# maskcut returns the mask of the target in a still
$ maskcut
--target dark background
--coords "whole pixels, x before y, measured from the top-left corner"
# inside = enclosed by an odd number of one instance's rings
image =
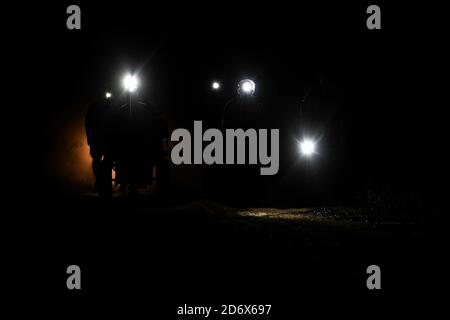
[[[442,16],[443,9],[436,5],[378,3],[382,11],[382,30],[367,30],[365,10],[370,3],[278,2],[265,4],[260,1],[194,4],[142,2],[92,3],[81,0],[82,30],[66,30],[66,7],[72,3],[26,5],[5,11],[13,18],[7,25],[5,65],[13,71],[8,80],[12,84],[5,93],[11,100],[5,110],[5,173],[8,199],[21,207],[17,227],[23,229],[30,217],[38,230],[26,225],[29,236],[36,240],[41,232],[55,231],[58,236],[71,218],[62,218],[53,212],[41,221],[41,214],[57,202],[71,201],[81,193],[93,191],[83,130],[83,118],[90,102],[103,97],[106,90],[116,91],[122,75],[129,70],[138,71],[143,82],[142,93],[166,118],[171,129],[191,127],[194,120],[203,120],[205,127],[218,127],[223,105],[234,93],[236,83],[245,76],[256,80],[257,98],[264,104],[268,128],[280,128],[280,172],[274,177],[227,176],[227,170],[193,166],[173,168],[174,194],[172,201],[206,198],[229,204],[285,207],[328,204],[367,205],[371,194],[379,197],[384,207],[401,203],[402,209],[424,218],[446,216],[448,171],[446,102],[447,76],[444,63],[445,31]],[[319,154],[307,164],[298,156],[296,142],[302,130],[315,137],[320,137]],[[221,80],[224,90],[217,94],[210,91],[210,82],[216,79]],[[308,88],[312,88],[310,98],[303,107],[303,118],[299,113],[299,103]],[[246,187],[248,199],[239,198],[239,184]],[[85,262],[91,269],[100,268],[87,258]],[[68,254],[62,260],[54,259],[61,265],[69,261]],[[80,222],[68,228],[72,231],[85,224]],[[43,241],[53,244],[57,237]],[[171,256],[175,264],[184,263]],[[31,257],[41,255],[37,249]],[[60,252],[55,248],[48,255]],[[26,248],[28,239],[22,238]],[[47,270],[46,277],[53,279]]]
[[[71,152],[84,144],[82,122],[88,103],[102,98],[106,90],[118,91],[122,75],[129,70],[138,72],[142,80],[141,94],[165,116],[172,130],[179,127],[191,128],[194,120],[202,120],[205,127],[218,127],[224,103],[235,94],[236,83],[245,76],[257,81],[257,97],[264,105],[268,127],[281,129],[280,171],[277,176],[266,178],[274,203],[303,202],[354,202],[362,199],[368,189],[389,186],[400,189],[429,191],[439,198],[445,174],[445,107],[436,97],[444,92],[443,83],[438,78],[443,46],[435,8],[382,4],[382,30],[370,31],[365,26],[367,4],[290,3],[264,4],[248,2],[222,5],[100,4],[82,3],[82,31],[68,31],[65,25],[65,4],[41,6],[34,16],[38,27],[29,31],[35,35],[17,39],[26,73],[25,79],[33,94],[21,94],[24,129],[16,133],[26,142],[18,145],[36,148],[29,155],[38,155],[32,174],[39,173],[39,190],[88,190],[93,178],[85,178],[88,168],[78,169]],[[210,168],[189,167],[175,168],[175,188],[179,185],[181,193],[191,191],[193,196],[213,196],[204,190],[220,190],[221,184],[231,188],[240,181],[232,179],[201,179]],[[301,139],[302,133],[319,138],[319,156],[308,165],[299,157],[295,139]],[[210,84],[213,79],[220,79],[224,90],[217,94],[210,91]],[[300,101],[309,88],[311,92],[300,117]]]

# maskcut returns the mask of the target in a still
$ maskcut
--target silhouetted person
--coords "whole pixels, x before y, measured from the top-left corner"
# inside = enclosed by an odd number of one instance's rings
[[[256,129],[260,128],[264,128],[264,121],[265,123],[263,106],[260,102],[257,97],[238,96],[229,101],[224,107],[222,118],[222,124],[223,128],[240,128],[244,129],[252,128]]]
[[[92,158],[92,166],[96,181],[95,182],[95,186],[97,190],[101,195],[110,193],[110,189],[111,179],[107,177],[111,175],[111,165],[106,155],[106,148],[104,126],[104,119],[106,114],[110,108],[111,104],[110,98],[105,100],[92,103],[88,108],[85,120],[85,127],[87,139],[87,142],[90,148],[90,154]],[[108,181],[109,179],[109,189],[108,186]]]
[[[260,169],[258,165],[242,165],[237,164],[233,165],[227,165],[222,168],[223,193],[227,199],[232,199],[237,202],[232,204],[242,206],[253,205],[257,199],[260,199],[262,194],[259,190],[263,188],[263,182],[260,175]],[[224,107],[222,118],[223,132],[227,129],[242,129],[245,131],[248,129],[255,129],[257,133],[259,128],[266,128],[263,105],[256,96],[250,96],[242,95],[234,98],[227,103]],[[250,149],[246,146],[246,153]],[[234,154],[238,151],[235,149]]]
[[[144,187],[153,181],[153,171],[156,166],[156,180],[158,187],[168,188],[168,165],[166,157],[167,142],[169,134],[167,125],[162,118],[154,109],[151,105],[138,99],[134,94],[131,98],[128,96],[124,98],[123,103],[114,105],[105,115],[102,124],[102,132],[104,139],[104,146],[106,158],[111,160],[114,166],[116,174],[116,179],[115,183],[120,186],[120,191],[124,192],[128,189],[132,194],[137,187]]]

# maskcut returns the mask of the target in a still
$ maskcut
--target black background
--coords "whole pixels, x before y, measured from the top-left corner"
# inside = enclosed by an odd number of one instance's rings
[[[113,293],[91,288],[80,294],[65,291],[65,273],[54,275],[71,260],[64,243],[59,243],[58,236],[69,230],[75,235],[68,246],[73,249],[85,222],[73,223],[69,214],[56,215],[51,204],[65,201],[74,191],[73,186],[50,165],[55,149],[62,147],[57,141],[72,118],[82,118],[89,102],[102,97],[106,89],[114,89],[125,70],[138,70],[146,86],[144,94],[167,118],[171,129],[182,127],[191,128],[193,120],[203,120],[207,126],[216,127],[223,103],[233,92],[236,82],[246,75],[257,81],[257,97],[265,104],[269,127],[281,129],[280,173],[276,176],[255,182],[254,197],[263,189],[271,195],[269,204],[263,198],[258,205],[357,204],[365,190],[370,185],[420,191],[429,202],[442,203],[446,201],[448,167],[446,101],[442,99],[447,83],[443,62],[446,34],[441,15],[443,8],[430,4],[398,4],[378,3],[382,10],[382,30],[367,30],[365,10],[370,3],[284,2],[170,3],[164,4],[151,1],[93,4],[82,0],[82,30],[67,30],[65,10],[70,3],[27,5],[4,11],[14,19],[7,20],[4,52],[9,53],[3,63],[13,70],[5,96],[8,102],[4,112],[6,185],[8,198],[14,203],[9,213],[20,232],[16,232],[15,246],[10,246],[21,274],[26,275],[28,266],[38,263],[36,284],[31,294],[49,291],[49,304],[62,300],[68,311],[89,305],[109,309],[112,301],[123,302],[119,296],[137,295],[126,310],[134,312],[133,305],[151,293],[152,304],[159,299],[169,305],[184,301],[191,291],[201,290],[193,280],[186,280],[185,286],[157,284],[156,288],[179,288],[178,295],[168,289],[155,293],[147,275],[165,271],[131,267],[134,260],[121,256],[119,266],[127,272],[114,271],[91,251],[88,258],[74,248],[74,256],[83,257],[87,276],[106,274],[99,282],[108,283],[108,277],[117,275],[119,289]],[[277,290],[299,291],[284,302],[285,311],[298,311],[305,296],[311,294],[312,312],[334,301],[340,310],[360,304],[360,300],[333,301],[346,288],[345,281],[316,270],[321,280],[310,279],[304,284],[311,292],[297,287],[287,289],[271,277],[267,278],[275,298]],[[307,88],[319,88],[312,93],[315,103],[305,109],[306,121],[315,135],[322,136],[320,156],[314,164],[313,177],[306,176],[305,169],[296,157],[295,140],[298,136],[298,105]],[[225,192],[242,181],[223,181],[220,171],[214,179],[206,179],[209,170],[198,173],[203,182],[200,188],[190,186],[192,174],[185,174],[183,191],[191,198],[210,197],[232,202],[235,194]],[[363,306],[398,306],[389,292],[383,296],[359,297]],[[246,295],[230,285],[221,291],[202,292],[194,297],[208,297],[216,303],[221,303],[227,288],[237,296]],[[185,251],[179,256],[165,257],[174,268],[189,263],[189,254]],[[214,281],[231,281],[213,265],[203,274]],[[225,89],[219,96],[213,95],[209,87],[212,79],[221,79]],[[123,274],[143,281],[142,287],[127,287]],[[97,221],[88,227],[90,231],[103,226]],[[27,285],[17,283],[18,291],[27,292]],[[227,248],[226,241],[221,240],[216,250]],[[264,268],[272,267],[277,262],[271,259]],[[51,231],[52,238],[41,237]],[[248,262],[256,269],[258,262]]]
[[[142,94],[165,115],[172,130],[179,127],[191,128],[194,120],[202,120],[206,127],[217,127],[223,104],[232,96],[237,82],[245,76],[254,78],[258,84],[257,94],[267,110],[268,127],[281,128],[280,172],[274,180],[288,200],[296,195],[303,172],[299,163],[295,139],[300,139],[302,129],[314,137],[321,137],[321,158],[315,161],[319,171],[312,180],[319,184],[310,196],[319,201],[354,201],[367,185],[433,186],[441,182],[445,165],[445,109],[437,97],[446,91],[439,77],[443,54],[442,31],[436,8],[408,5],[385,5],[382,30],[370,31],[365,27],[367,4],[281,3],[263,5],[250,2],[218,5],[103,4],[83,4],[82,31],[69,31],[65,25],[65,3],[24,12],[34,12],[32,21],[36,28],[25,28],[23,35],[14,39],[14,46],[21,55],[17,68],[25,67],[24,72],[15,72],[18,81],[29,84],[26,92],[18,92],[22,107],[12,109],[21,113],[27,108],[25,117],[15,118],[24,130],[14,131],[14,138],[24,138],[24,144],[13,143],[21,152],[23,144],[36,149],[29,155],[38,155],[37,169],[27,173],[42,173],[48,182],[44,188],[57,189],[67,187],[46,163],[59,145],[58,140],[73,118],[82,118],[89,102],[101,98],[107,89],[116,89],[124,72],[131,70],[138,71],[144,82]],[[304,107],[304,122],[299,129],[299,102],[309,87],[313,87],[312,104]],[[221,79],[225,90],[218,96],[212,94],[209,86],[212,79]]]

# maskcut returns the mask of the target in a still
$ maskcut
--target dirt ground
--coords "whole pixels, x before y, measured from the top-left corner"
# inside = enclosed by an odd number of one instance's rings
[[[98,310],[128,309],[129,302],[137,309],[148,308],[148,314],[160,313],[174,319],[173,311],[177,305],[187,303],[207,304],[242,303],[270,303],[274,305],[275,319],[286,319],[285,315],[302,314],[301,310],[310,309],[318,315],[334,314],[334,310],[320,306],[325,301],[345,312],[348,304],[369,308],[376,304],[382,310],[395,310],[402,312],[418,301],[421,306],[430,298],[436,305],[443,297],[437,292],[444,284],[447,270],[443,227],[417,225],[392,221],[371,221],[360,208],[340,207],[292,208],[288,209],[266,208],[234,208],[203,200],[171,206],[156,204],[147,199],[128,200],[118,199],[105,203],[89,195],[78,198],[50,204],[49,211],[34,219],[34,227],[22,231],[33,235],[33,241],[24,243],[26,262],[39,261],[41,274],[38,287],[46,289],[50,299],[62,299],[62,303],[70,305],[76,300],[77,308],[94,307]],[[79,264],[83,273],[83,289],[78,293],[66,291],[66,267],[71,264]],[[381,291],[371,291],[366,288],[367,267],[373,264],[381,266]]]

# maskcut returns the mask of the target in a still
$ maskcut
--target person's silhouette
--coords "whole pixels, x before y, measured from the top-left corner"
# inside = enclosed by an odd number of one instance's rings
[[[105,139],[104,122],[105,115],[110,108],[111,103],[111,99],[105,99],[107,100],[94,102],[89,107],[85,119],[85,127],[87,139],[87,142],[90,148],[90,154],[92,158],[92,166],[95,177],[95,187],[99,193],[103,194],[108,184],[107,180],[108,174],[111,175],[111,165],[107,165],[108,161],[106,155],[107,151],[107,147]],[[111,180],[109,180],[109,184],[111,184]],[[109,174],[108,171],[108,166],[109,168]]]

